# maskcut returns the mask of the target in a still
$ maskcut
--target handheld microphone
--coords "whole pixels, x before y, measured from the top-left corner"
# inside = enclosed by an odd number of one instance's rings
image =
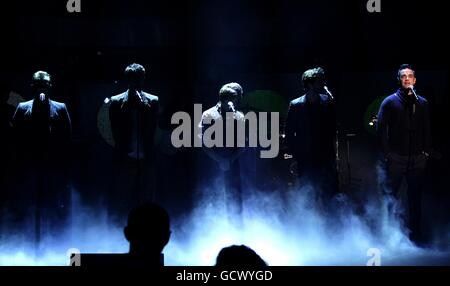
[[[46,97],[45,93],[40,93],[39,96],[39,98],[41,102],[45,101]]]
[[[329,90],[327,86],[325,84],[324,89],[327,93],[332,101],[333,99],[334,101],[334,98],[332,94]]]
[[[229,109],[234,113],[236,112],[234,105],[232,101],[229,101],[228,104]]]
[[[412,85],[411,84],[410,89],[412,92],[416,100],[418,100],[418,97],[414,89],[414,86]]]
[[[140,103],[144,103],[143,99],[139,91],[136,90],[136,94],[140,100],[142,102]]]

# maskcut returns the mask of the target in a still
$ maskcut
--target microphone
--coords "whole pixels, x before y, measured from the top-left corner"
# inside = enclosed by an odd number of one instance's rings
[[[140,100],[142,104],[143,103],[144,103],[143,99],[139,91],[137,90],[136,89],[136,94]]]
[[[39,98],[41,102],[45,101],[46,98],[46,94],[44,93],[40,93],[39,96]]]
[[[410,89],[415,97],[415,98],[418,102],[418,97],[414,89],[414,86],[412,85],[410,85]]]
[[[234,113],[236,112],[234,105],[232,101],[229,101],[228,104],[229,109]]]
[[[324,89],[327,93],[331,99],[332,100],[334,100],[334,98],[332,94],[329,90],[327,86],[325,85],[324,84]]]

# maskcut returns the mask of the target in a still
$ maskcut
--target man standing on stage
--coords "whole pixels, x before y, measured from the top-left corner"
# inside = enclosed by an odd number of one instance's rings
[[[240,215],[242,208],[242,198],[240,166],[239,157],[245,149],[237,146],[238,139],[237,136],[237,124],[245,124],[244,114],[236,109],[242,97],[243,91],[242,87],[237,83],[229,83],[222,86],[219,92],[219,102],[213,107],[203,112],[199,127],[201,134],[199,134],[204,145],[205,141],[204,135],[211,126],[217,122],[221,122],[223,127],[221,147],[209,147],[205,146],[203,148],[209,157],[216,161],[221,170],[223,171],[227,205],[229,208],[235,201],[236,213]],[[231,135],[225,130],[228,124],[234,124],[233,142],[232,147],[227,147],[227,135]]]
[[[109,201],[112,212],[124,216],[134,207],[146,201],[155,201],[154,154],[154,136],[157,125],[157,121],[159,106],[159,98],[156,96],[143,91],[145,76],[146,71],[142,65],[134,63],[126,67],[125,74],[128,84],[128,90],[118,95],[111,97],[109,111],[112,133],[115,144],[114,151],[115,175],[113,179],[112,193],[110,195]]]
[[[386,186],[382,192],[388,205],[388,210],[391,215],[394,209],[394,202],[404,177],[408,186],[407,192],[408,198],[409,219],[407,225],[410,231],[410,240],[418,242],[421,238],[420,226],[421,222],[421,196],[427,159],[431,151],[430,117],[428,103],[426,99],[416,94],[414,87],[416,81],[415,72],[410,65],[404,64],[398,70],[397,77],[400,87],[395,93],[387,97],[382,103],[378,115],[377,132],[384,156],[386,175]]]
[[[14,195],[13,201],[9,205],[18,209],[19,220],[35,217],[37,241],[41,232],[47,231],[56,232],[67,214],[69,201],[68,177],[69,145],[71,133],[71,120],[65,104],[49,99],[52,85],[51,77],[46,71],[38,71],[33,74],[32,85],[33,99],[19,104],[12,119],[12,128],[15,142],[15,153],[17,166],[15,179],[17,191]]]
[[[323,69],[319,67],[304,72],[302,76],[302,83],[306,90],[306,94],[298,98],[291,101],[288,112],[285,129],[286,139],[289,149],[297,163],[298,174],[301,183],[310,183],[320,197],[322,202],[326,207],[332,198],[337,192],[336,156],[335,149],[336,123],[335,106],[333,98],[331,94],[325,86],[325,73]]]

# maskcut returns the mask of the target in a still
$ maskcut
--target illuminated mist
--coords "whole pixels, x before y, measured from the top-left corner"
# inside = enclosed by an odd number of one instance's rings
[[[254,190],[245,196],[242,219],[233,214],[233,209],[224,205],[224,188],[217,187],[203,188],[196,205],[190,214],[172,221],[172,237],[164,251],[166,265],[214,265],[216,256],[222,247],[234,244],[244,244],[252,248],[270,265],[366,265],[369,258],[367,251],[371,248],[379,248],[381,255],[381,265],[423,265],[448,263],[449,253],[428,249],[420,249],[413,246],[398,221],[383,216],[379,206],[375,203],[365,206],[363,214],[357,214],[345,197],[341,198],[339,212],[331,219],[322,215],[319,207],[313,203],[314,190],[309,185],[280,192],[262,192]],[[72,213],[71,223],[59,237],[44,237],[41,248],[37,253],[32,242],[26,241],[19,235],[9,234],[7,240],[3,239],[0,246],[0,265],[68,265],[67,249],[77,248],[83,253],[123,253],[128,251],[128,244],[123,235],[122,226],[107,224],[107,214],[99,208],[91,208],[80,205],[75,198],[76,212]]]

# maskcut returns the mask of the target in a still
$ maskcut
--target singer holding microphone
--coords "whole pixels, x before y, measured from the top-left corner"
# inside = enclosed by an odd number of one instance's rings
[[[230,219],[241,219],[242,205],[242,191],[240,165],[239,157],[244,151],[245,147],[237,147],[237,124],[241,123],[245,123],[245,118],[243,113],[237,109],[243,94],[243,89],[238,83],[232,82],[222,86],[219,92],[219,102],[211,108],[203,112],[201,120],[198,126],[200,132],[199,136],[204,144],[203,134],[213,123],[222,121],[224,127],[227,128],[233,124],[234,126],[233,142],[232,146],[227,146],[229,142],[227,139],[228,132],[224,130],[222,137],[221,147],[210,147],[203,146],[203,149],[209,157],[216,162],[220,170],[218,175],[222,177],[226,194],[225,197],[227,209]],[[240,224],[241,220],[235,223]]]
[[[202,137],[203,132],[216,121],[223,121],[223,126],[226,127],[226,120],[239,121],[244,121],[244,114],[236,109],[242,97],[243,91],[241,86],[237,83],[229,83],[222,86],[219,92],[219,102],[211,108],[203,112],[201,120],[199,124],[199,129],[202,133],[198,135]],[[220,168],[224,171],[228,171],[233,163],[237,158],[241,149],[235,148],[237,143],[233,142],[233,147],[226,147],[226,138],[227,132],[223,132],[223,147],[213,148],[204,148],[205,152],[214,160],[218,163]],[[237,141],[237,137],[234,133],[234,141]],[[234,131],[238,130],[234,127]]]
[[[336,142],[335,138],[336,134],[336,125],[335,102],[331,93],[325,85],[325,72],[321,67],[305,70],[302,76],[302,83],[305,89],[306,93],[290,102],[285,129],[286,139],[289,149],[297,163],[297,169],[300,186],[307,185],[311,185],[314,189],[319,202],[323,205],[326,212],[331,212],[333,207],[330,205],[332,197],[338,193],[338,182],[336,168]]]
[[[15,191],[12,200],[8,205],[14,207],[17,211],[12,211],[25,226],[29,223],[34,223],[34,228],[29,225],[27,229],[35,229],[35,240],[38,244],[41,234],[58,234],[58,228],[63,224],[68,211],[69,200],[68,177],[68,169],[70,158],[70,153],[71,120],[65,104],[50,99],[52,83],[50,74],[44,71],[38,71],[33,74],[31,83],[32,99],[19,104],[11,121],[14,140],[16,164],[14,180],[18,183],[14,185]]]
[[[380,107],[377,124],[377,134],[384,157],[386,176],[386,181],[382,191],[389,216],[398,213],[396,206],[397,196],[403,179],[405,178],[408,186],[407,190],[409,217],[407,224],[410,238],[413,242],[420,244],[422,238],[421,227],[421,194],[424,183],[426,162],[431,151],[430,117],[428,103],[426,99],[416,94],[414,87],[416,80],[415,72],[409,64],[402,64],[398,70],[397,79],[400,86],[396,92],[384,99]]]
[[[114,176],[111,182],[109,201],[110,213],[118,216],[110,218],[116,222],[123,222],[127,215],[129,210],[146,201],[156,201],[155,163],[154,136],[158,122],[159,98],[156,96],[143,91],[146,71],[142,65],[134,63],[127,66],[124,73],[129,90],[110,98],[109,115],[114,143]]]

